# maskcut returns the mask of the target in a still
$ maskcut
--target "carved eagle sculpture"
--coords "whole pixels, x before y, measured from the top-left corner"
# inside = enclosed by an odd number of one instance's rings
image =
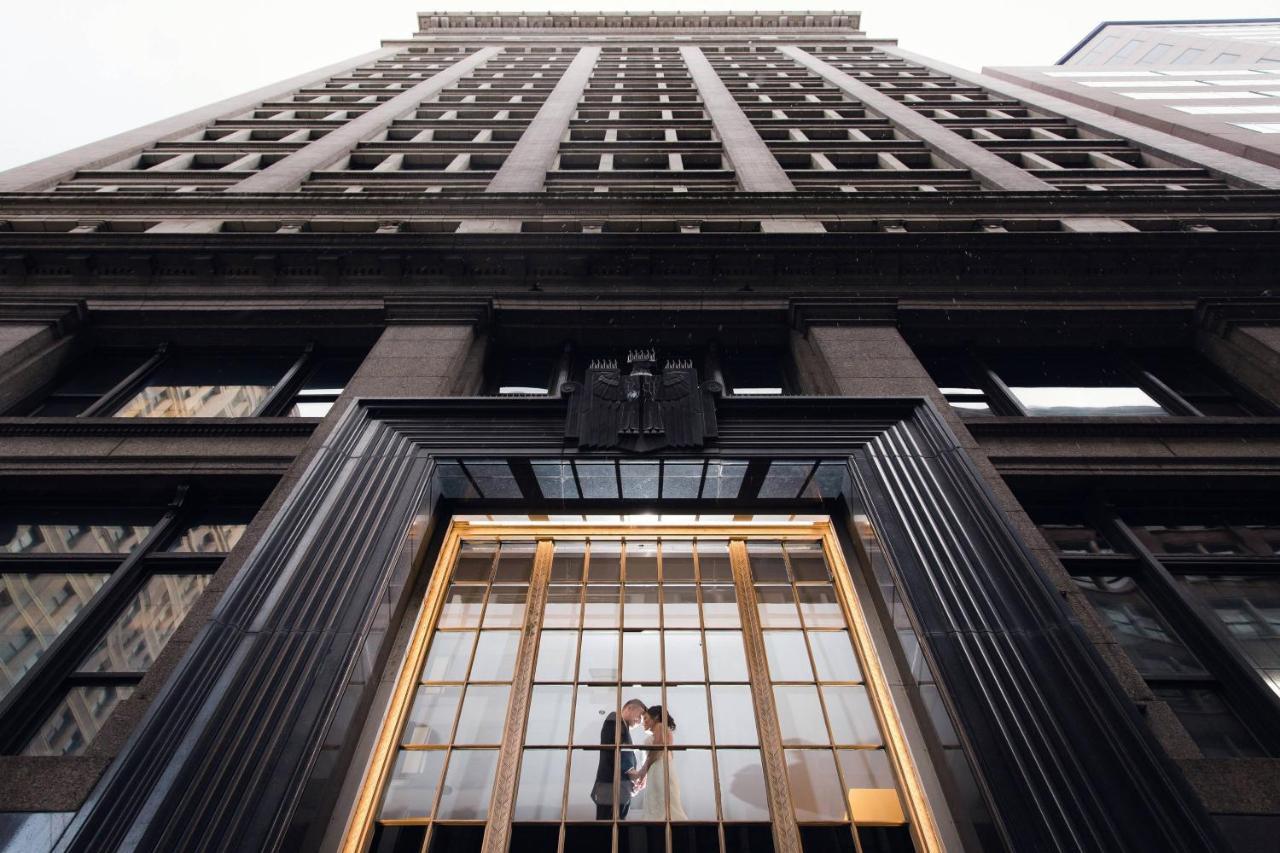
[[[656,355],[653,350],[632,351],[628,357],[629,372],[624,375],[613,360],[596,360],[590,364],[582,388],[572,384],[562,390],[570,395],[570,410],[565,432],[568,437],[577,438],[579,447],[585,449],[624,449],[641,452],[667,447],[680,448],[701,448],[706,436],[716,434],[713,393],[717,388],[699,385],[696,371],[690,361],[668,361],[660,373],[655,374]]]

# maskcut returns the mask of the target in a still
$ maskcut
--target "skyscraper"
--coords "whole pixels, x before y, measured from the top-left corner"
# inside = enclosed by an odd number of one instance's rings
[[[1274,167],[1280,166],[1280,19],[1186,22],[1109,22],[1100,25],[1054,66],[986,68],[986,73],[1020,90],[1025,87],[1077,105]]]
[[[1280,374],[1280,168],[922,57],[860,32],[858,13],[581,14],[421,14],[418,32],[363,56],[5,173],[0,186],[0,839],[19,850],[681,851],[1257,850],[1280,829],[1279,732]]]

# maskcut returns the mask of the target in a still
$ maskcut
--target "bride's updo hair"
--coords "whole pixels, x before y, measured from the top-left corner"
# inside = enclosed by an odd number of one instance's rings
[[[647,708],[647,712],[649,716],[659,722],[665,723],[668,728],[673,731],[677,728],[675,720],[664,709],[660,704]]]

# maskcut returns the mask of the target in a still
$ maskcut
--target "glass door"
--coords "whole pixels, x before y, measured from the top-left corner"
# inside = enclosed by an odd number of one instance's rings
[[[445,543],[348,830],[345,849],[352,851],[537,851],[646,853],[722,851],[929,851],[941,848],[892,703],[829,523],[769,526],[575,525],[504,527],[455,523]]]

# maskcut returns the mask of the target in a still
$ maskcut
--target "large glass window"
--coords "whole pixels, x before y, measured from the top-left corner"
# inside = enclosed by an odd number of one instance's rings
[[[397,745],[366,784],[378,786],[365,841],[372,851],[433,848],[441,839],[478,846],[497,810],[511,819],[503,831],[509,850],[673,849],[694,851],[773,850],[772,800],[765,764],[775,762],[787,785],[804,848],[916,850],[900,790],[904,783],[887,746],[881,684],[871,685],[822,541],[811,538],[747,540],[695,535],[600,534],[558,534],[539,548],[524,540],[463,539],[440,595],[434,631],[404,674],[413,686],[402,714],[388,718]],[[495,775],[510,764],[517,780],[512,790],[495,789]]]
[[[72,755],[84,752],[120,702],[126,700],[194,607],[224,555],[242,535],[252,510],[248,508],[161,509],[25,508],[0,510],[0,751],[33,755]]]
[[[324,417],[361,362],[358,356],[340,353],[320,353],[309,347],[303,351],[245,351],[162,347],[151,353],[95,351],[72,367],[38,402],[23,404],[18,410],[37,416],[81,416],[157,418],[198,417],[218,418],[275,415],[302,417]]]
[[[1201,523],[1188,523],[1186,508],[1160,509],[1155,503],[1135,511],[1115,511],[1098,501],[1091,517],[1081,517],[1078,510],[1047,509],[1036,512],[1041,529],[1120,646],[1159,697],[1167,701],[1206,757],[1271,755],[1276,747],[1268,737],[1275,724],[1276,697],[1280,697],[1280,580],[1271,565],[1280,539],[1280,525],[1259,516],[1256,511],[1200,511]]]
[[[1059,417],[1241,416],[1274,414],[1274,407],[1235,385],[1217,369],[1190,350],[1172,350],[1064,349],[922,349],[918,355],[944,396],[962,417],[1009,416]]]

